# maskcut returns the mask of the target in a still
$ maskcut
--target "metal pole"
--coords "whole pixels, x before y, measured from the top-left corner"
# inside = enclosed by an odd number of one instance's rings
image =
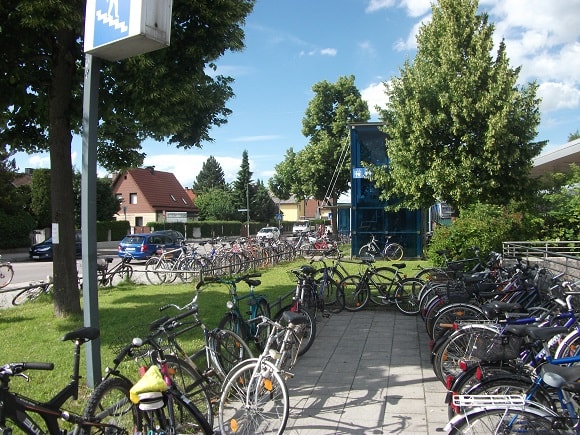
[[[249,238],[250,234],[250,229],[249,225],[250,219],[249,198],[249,189],[250,183],[247,183],[246,195],[247,203],[247,209],[246,207],[247,214],[247,235]]]
[[[98,93],[100,73],[100,59],[86,53],[85,59],[83,107],[81,202],[82,253],[84,326],[99,327],[98,299],[96,266],[97,262],[96,235],[96,192],[98,107]],[[101,380],[101,368],[100,339],[90,341],[86,345],[87,373],[87,383],[90,388],[94,388]]]

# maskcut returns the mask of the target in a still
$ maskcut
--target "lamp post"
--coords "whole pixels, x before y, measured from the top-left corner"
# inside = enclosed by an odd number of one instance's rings
[[[249,189],[250,183],[247,183],[246,194],[246,198],[247,206],[246,210],[247,214],[247,235],[249,238],[250,234],[249,223],[250,219],[249,202]]]

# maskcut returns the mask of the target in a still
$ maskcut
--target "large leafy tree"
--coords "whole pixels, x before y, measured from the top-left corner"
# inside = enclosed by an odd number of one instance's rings
[[[292,148],[289,148],[286,153],[283,161],[275,165],[275,173],[268,181],[268,185],[271,192],[278,198],[284,200],[289,199],[291,195],[295,195],[298,199],[303,199],[304,195],[302,191],[298,191],[301,185],[298,180],[298,172],[296,166],[296,154]]]
[[[355,85],[355,77],[351,75],[347,77],[341,77],[334,83],[323,81],[316,83],[312,88],[315,95],[309,103],[302,121],[303,126],[302,132],[309,140],[307,146],[299,152],[296,158],[296,167],[299,171],[299,184],[298,189],[303,189],[306,195],[322,200],[330,199],[331,206],[336,204],[338,197],[349,189],[350,175],[350,162],[349,133],[348,124],[369,121],[370,115],[367,103],[362,98],[360,92]],[[333,213],[333,228],[336,235],[336,213]]]
[[[3,0],[0,6],[0,96],[1,118],[0,141],[12,149],[30,152],[50,151],[52,201],[52,221],[59,225],[61,242],[54,250],[54,292],[55,314],[59,316],[80,313],[80,301],[77,286],[77,273],[75,265],[73,172],[70,157],[72,134],[80,131],[82,121],[83,41],[85,0]],[[142,164],[144,157],[140,144],[147,137],[162,140],[187,148],[210,140],[209,131],[212,126],[223,124],[230,113],[225,104],[233,94],[230,78],[207,73],[216,67],[213,62],[226,51],[242,49],[244,33],[241,26],[253,7],[255,0],[173,0],[171,47],[122,61],[102,63],[99,102],[98,160],[103,167],[117,170]]]
[[[228,189],[213,188],[205,190],[198,195],[195,201],[195,204],[199,211],[199,220],[235,220],[239,218],[239,214],[234,204],[232,193]]]
[[[112,191],[111,180],[107,178],[97,178],[96,183],[96,221],[110,221],[115,219],[115,216],[121,208],[121,204]],[[81,220],[81,173],[75,170],[73,177],[73,189],[75,197],[75,221],[80,228]]]
[[[257,180],[255,188],[255,192],[251,207],[253,219],[260,222],[270,222],[278,211],[278,206],[273,200],[267,188],[261,180]]]
[[[374,180],[383,190],[383,196],[404,198],[398,205],[410,208],[426,207],[438,200],[447,202],[457,209],[479,202],[502,204],[531,192],[528,174],[532,166],[532,159],[539,154],[544,144],[532,142],[536,135],[540,119],[539,101],[536,97],[537,86],[534,82],[523,86],[516,85],[520,68],[510,68],[504,41],[500,42],[496,54],[492,56],[494,26],[488,22],[487,14],[478,12],[478,0],[441,0],[433,5],[433,17],[431,22],[422,26],[417,37],[418,48],[414,62],[406,61],[400,71],[400,77],[393,79],[387,86],[388,103],[381,115],[386,124],[385,130],[388,135],[387,153],[390,160],[388,171],[374,170]]]
[[[226,189],[227,187],[224,171],[218,161],[213,156],[209,156],[207,160],[203,163],[202,167],[195,180],[192,187],[198,193],[212,189]]]

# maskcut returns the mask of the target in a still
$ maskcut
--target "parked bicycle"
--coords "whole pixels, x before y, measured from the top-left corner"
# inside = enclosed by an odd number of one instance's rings
[[[406,278],[400,274],[400,269],[404,268],[406,264],[400,263],[393,264],[396,268],[384,267],[375,268],[374,259],[362,259],[362,264],[366,266],[364,270],[357,275],[346,276],[339,284],[344,293],[345,307],[348,311],[356,311],[364,309],[373,294],[373,300],[380,304],[387,305],[394,304],[399,311],[406,315],[416,315],[419,311],[419,294],[424,283],[416,278]]]
[[[28,381],[29,377],[24,373],[29,370],[54,370],[54,364],[43,362],[28,362],[8,363],[0,368],[0,433],[9,434],[13,432],[12,428],[8,426],[9,422],[22,431],[31,434],[38,434],[47,433],[56,435],[68,432],[60,425],[76,425],[80,433],[87,433],[91,431],[105,433],[125,433],[133,429],[133,425],[129,426],[120,426],[111,418],[96,419],[83,413],[82,416],[64,408],[64,404],[70,399],[76,400],[79,394],[80,368],[80,350],[83,344],[99,337],[99,329],[90,327],[84,327],[68,333],[62,337],[62,341],[72,341],[74,345],[73,362],[73,369],[70,382],[49,400],[45,402],[10,391],[10,382],[12,377],[21,377]],[[37,423],[37,419],[32,418],[33,413],[42,418],[45,427]],[[110,411],[109,416],[115,415],[117,411]],[[130,391],[126,389],[127,396]]]
[[[12,300],[12,304],[15,306],[21,305],[29,301],[33,301],[37,299],[42,295],[51,295],[53,288],[53,284],[52,277],[49,276],[45,281],[32,282],[27,286],[15,295]]]
[[[255,279],[262,275],[258,273],[251,273],[239,276],[229,277],[208,277],[204,279],[205,283],[221,283],[227,285],[230,297],[226,305],[229,310],[219,323],[217,328],[222,329],[230,330],[242,337],[242,339],[248,343],[254,343],[258,349],[262,349],[269,332],[263,328],[260,332],[252,320],[261,316],[270,317],[270,309],[268,301],[263,295],[255,294],[254,289],[261,284],[261,280]],[[237,284],[243,281],[249,286],[249,294],[240,296],[237,291]],[[246,301],[248,305],[248,310],[243,309],[241,306],[242,301]]]
[[[358,256],[363,258],[368,257],[374,258],[379,257],[386,258],[391,261],[398,261],[402,259],[404,255],[404,250],[401,244],[388,241],[393,237],[389,235],[385,235],[385,245],[381,248],[378,243],[376,236],[371,233],[371,240],[359,249]]]
[[[2,260],[2,255],[0,255],[0,288],[3,288],[10,284],[13,278],[14,274],[13,266],[9,262]]]
[[[133,267],[129,264],[133,257],[129,252],[125,252],[124,256],[119,262],[109,269],[109,265],[113,262],[113,257],[97,258],[97,283],[101,286],[111,286],[115,283],[131,280],[133,273]]]
[[[290,406],[286,379],[294,376],[291,372],[297,357],[301,339],[300,326],[309,321],[301,314],[288,311],[282,315],[280,323],[263,316],[254,319],[259,329],[267,329],[269,333],[261,354],[256,358],[246,360],[234,367],[224,382],[218,416],[220,434],[232,434],[283,433],[287,422]]]

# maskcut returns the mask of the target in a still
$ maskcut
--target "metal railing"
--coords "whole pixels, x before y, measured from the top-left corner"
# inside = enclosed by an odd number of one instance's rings
[[[531,262],[537,262],[542,266],[553,270],[558,273],[564,272],[567,279],[574,281],[580,279],[580,241],[507,241],[503,243],[503,254],[504,258],[520,258],[525,259]]]

